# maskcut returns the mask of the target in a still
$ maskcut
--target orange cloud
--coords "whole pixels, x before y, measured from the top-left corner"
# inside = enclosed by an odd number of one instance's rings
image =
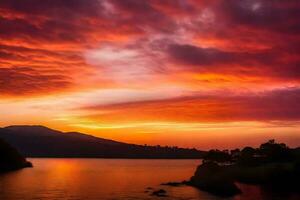
[[[300,119],[298,104],[300,97],[299,89],[287,88],[288,89],[265,92],[257,94],[239,95],[228,95],[219,94],[207,96],[196,95],[196,96],[162,100],[144,101],[106,105],[92,106],[80,109],[92,110],[95,115],[85,116],[88,118],[105,122],[118,122],[150,122],[154,121],[189,122],[218,122],[251,121],[299,121]],[[98,110],[100,114],[96,114]]]
[[[177,127],[177,131],[188,132],[190,123],[227,123],[257,121],[280,121],[288,129],[287,122],[293,123],[299,120],[300,56],[300,41],[299,32],[300,7],[297,0],[284,1],[186,0],[148,0],[102,0],[63,0],[59,1],[47,0],[42,1],[34,0],[21,1],[17,0],[1,0],[0,8],[0,101],[8,119],[2,120],[4,125],[14,121],[23,122],[15,106],[32,119],[37,119],[37,113],[48,113],[38,122],[58,126],[57,119],[62,119],[67,125],[60,124],[59,128],[79,127],[74,125],[96,126],[115,127],[128,133],[128,127],[145,126],[144,132],[152,132],[150,125],[160,127]],[[141,131],[134,128],[135,135]],[[117,135],[121,138],[121,133],[112,132]],[[46,108],[56,108],[55,112]],[[62,102],[57,102],[60,97]]]

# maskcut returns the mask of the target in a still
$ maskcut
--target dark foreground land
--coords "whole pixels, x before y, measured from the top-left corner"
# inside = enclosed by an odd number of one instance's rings
[[[32,167],[32,165],[30,162],[26,161],[26,159],[18,153],[18,151],[10,145],[4,141],[0,139],[0,156],[1,154],[0,161],[0,173],[16,170],[28,167]]]
[[[193,176],[189,181],[185,181],[181,183],[166,183],[167,185],[176,186],[183,184],[190,185],[219,196],[233,196],[242,192],[238,189],[236,182],[259,185],[264,189],[270,191],[273,193],[300,193],[300,148],[291,149],[282,143],[277,143],[273,140],[271,140],[266,143],[262,144],[259,148],[255,149],[251,147],[246,147],[241,150],[237,149],[229,151],[210,150],[204,158],[203,162],[197,169]]]

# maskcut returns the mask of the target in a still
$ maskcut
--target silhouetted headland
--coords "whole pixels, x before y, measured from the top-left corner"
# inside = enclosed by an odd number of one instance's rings
[[[176,183],[172,182],[164,184],[166,185],[175,186],[182,184],[190,185],[219,196],[232,196],[241,193],[240,189],[237,187],[236,182],[259,185],[264,189],[272,192],[299,193],[300,191],[300,148],[293,149],[282,143],[276,143],[273,139],[263,144],[261,144],[259,148],[246,147],[241,150],[237,149],[229,151],[211,150],[204,156],[203,163],[199,166],[191,179],[181,183]]]
[[[52,157],[75,158],[144,158],[149,159],[155,158],[162,159],[193,159],[202,158],[206,152],[195,149],[191,149],[175,147],[169,147],[141,145],[129,144],[100,138],[85,134],[74,132],[65,133],[47,128],[42,126],[8,126],[10,127],[0,128],[0,138],[4,139],[16,148],[23,155],[27,157]]]
[[[198,167],[194,175],[190,180],[188,184],[217,195],[222,196],[231,196],[237,194],[241,192],[234,182],[234,178],[227,173],[225,168],[220,166],[217,164],[213,162],[206,162],[204,163]]]
[[[32,167],[32,164],[25,159],[18,151],[6,142],[1,139],[0,140],[0,156],[1,154],[0,161],[0,173],[16,170],[28,167]]]

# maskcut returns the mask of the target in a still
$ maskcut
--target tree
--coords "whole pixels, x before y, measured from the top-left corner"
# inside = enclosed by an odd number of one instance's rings
[[[259,149],[262,156],[263,155],[266,159],[266,161],[271,162],[282,162],[290,160],[292,155],[291,156],[291,152],[289,148],[286,144],[282,143],[276,143],[275,140],[269,140],[268,142],[261,144]]]
[[[204,157],[204,162],[210,161],[219,163],[223,163],[230,162],[232,160],[230,155],[227,149],[227,151],[214,150],[210,150]]]

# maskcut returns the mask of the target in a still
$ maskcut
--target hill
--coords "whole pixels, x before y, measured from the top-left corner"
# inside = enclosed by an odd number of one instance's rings
[[[172,158],[181,159],[198,158],[202,158],[205,152],[194,149],[189,149],[173,147],[150,146],[130,144],[104,139],[81,133],[75,132],[70,132],[66,133],[55,130],[53,130],[43,126],[9,126],[4,128],[0,128],[0,138],[2,138],[17,148],[17,150],[27,157],[68,157],[107,158]]]

